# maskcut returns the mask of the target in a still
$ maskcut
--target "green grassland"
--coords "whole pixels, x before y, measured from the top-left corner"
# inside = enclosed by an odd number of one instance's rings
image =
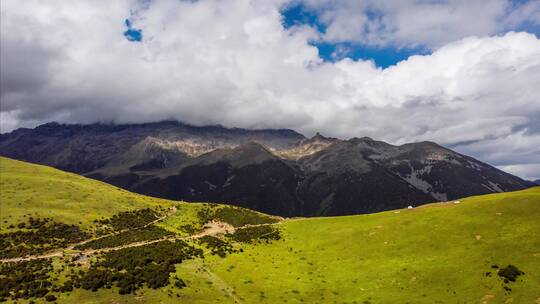
[[[208,264],[209,269],[223,280],[247,303],[265,302],[274,303],[482,303],[484,298],[487,303],[537,303],[540,299],[540,193],[539,187],[524,191],[467,198],[458,203],[435,204],[416,209],[357,216],[308,219],[286,222],[282,226],[283,241],[264,246],[255,246],[239,254]],[[525,273],[518,282],[507,284],[513,291],[505,293],[501,279],[496,275],[486,276],[486,272],[495,273],[492,265],[505,266],[509,264],[517,265]]]
[[[135,194],[104,183],[44,166],[30,164],[6,158],[0,156],[0,189],[1,193],[0,226],[0,231],[5,231],[10,224],[15,224],[21,221],[29,214],[42,217],[52,217],[54,220],[68,224],[80,224],[83,228],[91,225],[93,220],[111,216],[117,212],[160,206],[168,208],[175,202]]]
[[[187,284],[186,288],[176,289],[171,286],[155,289],[143,288],[135,294],[119,295],[115,287],[94,292],[82,289],[56,295],[60,303],[361,303],[540,303],[540,186],[522,191],[465,198],[456,203],[437,203],[416,208],[365,215],[324,218],[288,219],[277,224],[282,236],[281,240],[252,244],[234,243],[235,248],[243,249],[223,258],[213,255],[187,260],[176,266],[176,273],[170,275],[181,277]],[[19,222],[27,214],[37,214],[67,223],[82,223],[81,227],[92,225],[92,219],[111,216],[121,211],[159,206],[177,206],[178,211],[157,225],[174,232],[186,234],[182,226],[200,224],[201,211],[211,205],[179,203],[136,195],[102,183],[46,167],[0,158],[0,213],[3,231],[6,224]],[[492,266],[504,267],[510,264],[515,265],[525,273],[514,282],[504,283]],[[243,220],[247,211],[235,207],[219,214],[236,226],[249,223]],[[55,258],[54,265],[60,265],[60,260]]]

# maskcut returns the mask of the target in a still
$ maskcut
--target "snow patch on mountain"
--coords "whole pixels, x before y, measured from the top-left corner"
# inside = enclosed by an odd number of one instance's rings
[[[433,190],[434,187],[428,182],[420,177],[425,174],[430,174],[432,167],[432,165],[428,165],[421,169],[415,170],[409,162],[409,165],[411,172],[410,174],[398,174],[398,175],[416,188],[440,201],[447,201],[448,199],[446,193],[440,193]]]

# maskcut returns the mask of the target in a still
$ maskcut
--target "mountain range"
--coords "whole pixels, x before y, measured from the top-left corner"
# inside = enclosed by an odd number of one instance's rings
[[[24,128],[0,135],[0,155],[12,158],[51,166],[103,181],[138,193],[176,200],[217,202],[236,205],[280,216],[323,216],[368,213],[419,205],[430,202],[451,200],[467,196],[524,189],[533,184],[475,159],[458,153],[432,142],[411,143],[397,146],[366,137],[344,140],[316,135],[310,139],[289,129],[265,130],[252,130],[214,126],[197,127],[174,121],[153,123],[115,125],[111,124],[76,125],[49,123],[30,129]]]

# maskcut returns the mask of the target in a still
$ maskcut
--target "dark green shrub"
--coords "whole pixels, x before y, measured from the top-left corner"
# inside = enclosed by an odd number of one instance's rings
[[[241,228],[236,230],[235,233],[230,236],[233,240],[240,242],[248,243],[259,242],[263,241],[267,243],[271,242],[273,240],[277,240],[281,239],[281,235],[279,231],[276,227],[269,225],[262,226],[257,226]]]
[[[46,296],[45,299],[46,301],[51,302],[58,300],[56,299],[58,298],[54,295],[50,294]]]

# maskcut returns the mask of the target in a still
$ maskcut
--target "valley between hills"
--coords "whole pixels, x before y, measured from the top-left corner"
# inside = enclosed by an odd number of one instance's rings
[[[166,200],[133,193],[102,182],[52,168],[0,157],[0,300],[12,303],[285,303],[538,303],[540,280],[540,186],[513,192],[482,195],[371,214],[331,217],[278,217],[234,206]]]

